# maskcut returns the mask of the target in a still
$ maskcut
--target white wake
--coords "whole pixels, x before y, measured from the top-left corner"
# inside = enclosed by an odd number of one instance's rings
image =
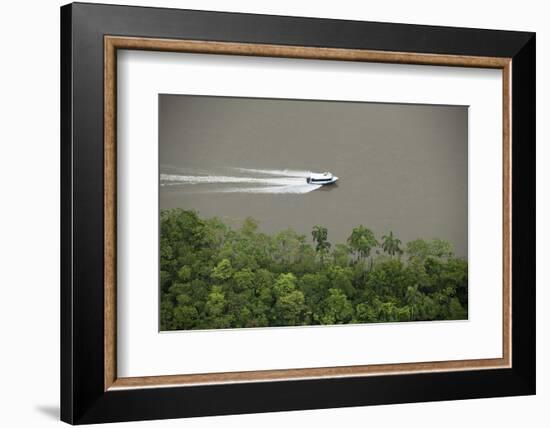
[[[275,186],[266,187],[250,188],[240,187],[224,189],[217,191],[220,193],[245,193],[268,194],[303,194],[308,193],[321,187],[321,185],[300,184],[302,185]]]
[[[184,174],[172,173],[160,173],[160,186],[170,186],[174,189],[188,190],[193,193],[245,193],[268,194],[304,194],[319,189],[322,185],[312,185],[307,183],[306,179],[312,172],[304,170],[232,168],[233,174],[229,175],[209,174],[203,171],[195,174],[186,169]]]
[[[296,177],[307,178],[311,173],[311,171],[290,170],[286,169],[282,170],[268,169],[261,169],[239,168],[234,169],[245,173],[249,173],[265,175],[271,175],[289,177]]]

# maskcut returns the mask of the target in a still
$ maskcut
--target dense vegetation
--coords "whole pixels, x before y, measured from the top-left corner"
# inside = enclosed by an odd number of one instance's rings
[[[161,298],[161,330],[232,328],[386,322],[424,320],[467,319],[467,261],[454,256],[450,243],[437,239],[428,241],[420,239],[403,244],[391,232],[378,240],[372,231],[361,225],[353,229],[346,244],[330,245],[327,228],[318,225],[313,228],[310,243],[306,237],[288,229],[271,236],[260,232],[256,221],[249,217],[237,231],[216,218],[201,219],[196,212],[176,209],[161,211],[160,276]]]

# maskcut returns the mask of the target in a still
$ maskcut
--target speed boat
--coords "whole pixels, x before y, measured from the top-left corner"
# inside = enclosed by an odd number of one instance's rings
[[[306,179],[306,180],[308,184],[321,185],[326,185],[335,183],[338,179],[339,178],[335,176],[331,173],[329,172],[325,172],[323,173],[311,173]]]

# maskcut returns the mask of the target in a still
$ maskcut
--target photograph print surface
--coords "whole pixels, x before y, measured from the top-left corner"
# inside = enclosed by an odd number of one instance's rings
[[[160,331],[176,330],[277,327],[419,321],[462,320],[468,318],[468,110],[467,106],[396,104],[314,100],[272,99],[160,94],[159,99],[160,282]]]

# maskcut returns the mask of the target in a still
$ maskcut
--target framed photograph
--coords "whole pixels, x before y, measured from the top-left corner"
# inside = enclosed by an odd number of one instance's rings
[[[61,418],[75,424],[535,394],[535,37],[533,33],[75,3],[61,8],[61,184],[62,190],[61,377]]]

